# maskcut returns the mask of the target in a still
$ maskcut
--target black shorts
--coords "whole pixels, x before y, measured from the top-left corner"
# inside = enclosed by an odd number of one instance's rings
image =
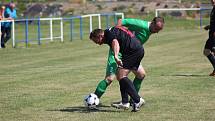
[[[204,48],[207,49],[213,50],[212,49],[214,46],[215,48],[215,39],[211,37],[209,37],[208,40],[207,40]]]
[[[127,54],[122,55],[122,58],[123,68],[131,70],[137,70],[143,57],[144,57],[144,48],[140,48],[142,49],[138,49],[137,51]]]

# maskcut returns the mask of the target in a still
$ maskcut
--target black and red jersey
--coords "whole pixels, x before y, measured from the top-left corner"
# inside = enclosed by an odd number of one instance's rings
[[[106,29],[104,32],[105,41],[104,43],[109,45],[111,48],[112,42],[115,39],[117,39],[118,42],[120,47],[120,53],[125,54],[127,54],[135,52],[140,49],[142,49],[142,46],[139,40],[128,30],[123,28],[113,27],[114,28]]]

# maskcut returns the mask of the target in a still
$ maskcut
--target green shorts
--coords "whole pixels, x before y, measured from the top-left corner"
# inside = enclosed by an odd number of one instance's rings
[[[106,73],[106,77],[107,76],[111,75],[116,74],[117,70],[117,64],[114,57],[114,53],[110,47],[107,61]],[[121,53],[120,52],[118,56],[120,60],[122,57]]]

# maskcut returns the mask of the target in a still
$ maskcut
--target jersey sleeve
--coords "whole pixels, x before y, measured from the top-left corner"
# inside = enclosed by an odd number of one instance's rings
[[[127,29],[134,31],[138,31],[144,29],[148,29],[148,21],[146,21],[138,19],[122,19],[122,25],[124,26],[129,28]]]

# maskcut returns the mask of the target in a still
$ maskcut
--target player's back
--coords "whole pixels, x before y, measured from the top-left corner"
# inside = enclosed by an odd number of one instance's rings
[[[111,28],[110,32],[111,30],[111,32],[115,37],[118,41],[120,46],[120,52],[125,53],[129,53],[137,50],[141,48],[142,48],[140,41],[132,34],[133,33],[128,30],[123,28],[112,27],[114,28]]]

